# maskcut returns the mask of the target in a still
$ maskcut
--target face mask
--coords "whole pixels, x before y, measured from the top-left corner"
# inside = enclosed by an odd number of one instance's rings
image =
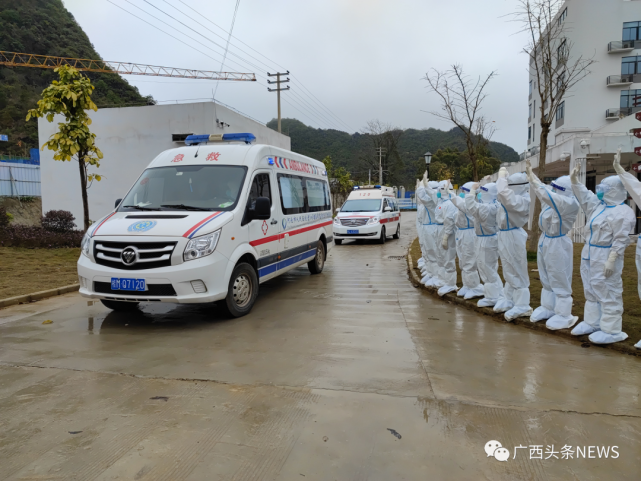
[[[596,194],[599,200],[602,200],[604,196],[604,192],[597,192],[597,194]]]
[[[481,193],[478,193],[477,195],[477,199],[480,200],[481,200]]]
[[[441,198],[441,193],[439,192],[437,192],[437,198],[441,199],[439,198]]]
[[[461,193],[460,192],[459,197],[464,198],[465,198],[465,193]]]

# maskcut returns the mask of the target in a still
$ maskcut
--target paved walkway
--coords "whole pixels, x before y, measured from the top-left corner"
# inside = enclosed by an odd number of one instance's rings
[[[445,480],[639,479],[641,475],[641,360],[597,348],[585,349],[562,339],[498,322],[435,299],[409,284],[405,261],[400,259],[415,236],[413,213],[403,214],[403,238],[383,245],[346,243],[333,249],[323,274],[311,277],[305,267],[265,284],[254,311],[243,319],[223,320],[213,306],[148,305],[135,314],[117,314],[72,294],[32,304],[0,310],[0,479],[271,480]],[[511,452],[509,461],[501,462],[485,454],[484,444],[495,439]],[[605,457],[589,446],[617,447],[618,458]],[[542,459],[530,459],[530,447],[539,445]],[[571,445],[574,459],[563,459],[561,448]],[[576,446],[586,447],[586,459],[576,459]]]

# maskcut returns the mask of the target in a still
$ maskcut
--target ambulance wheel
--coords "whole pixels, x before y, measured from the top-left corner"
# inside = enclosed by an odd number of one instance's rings
[[[400,222],[397,226],[396,232],[393,236],[394,239],[399,239],[400,237]]]
[[[381,244],[385,244],[386,240],[386,232],[385,227],[382,227],[381,230],[380,238],[378,239],[378,243]]]
[[[233,270],[229,283],[227,297],[220,304],[224,311],[230,316],[236,318],[247,315],[251,310],[254,304],[258,294],[258,280],[256,272],[251,265],[244,263],[240,263]]]
[[[101,303],[106,307],[112,310],[124,312],[133,311],[137,309],[139,304],[138,302],[133,302],[117,301],[101,299]]]
[[[334,241],[336,245],[341,245],[342,243],[342,239],[335,239]]]
[[[316,253],[315,257],[308,263],[308,268],[311,274],[319,274],[323,271],[325,260],[325,248],[323,243],[320,239],[317,244]]]

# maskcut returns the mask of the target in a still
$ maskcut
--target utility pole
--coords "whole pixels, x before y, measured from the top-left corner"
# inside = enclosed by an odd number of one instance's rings
[[[281,88],[281,83],[288,83],[291,79],[281,80],[280,78],[281,74],[282,76],[289,75],[289,71],[283,73],[277,73],[273,74],[267,73],[268,77],[277,77],[276,81],[267,80],[268,84],[276,84],[276,88],[271,90],[268,86],[268,91],[271,92],[277,91],[278,116],[278,132],[281,133],[281,111],[280,92],[286,90],[290,90],[290,85],[285,88]]]
[[[379,156],[379,185],[383,186],[383,175],[382,160],[382,156],[385,150],[383,147],[379,147],[376,149]]]

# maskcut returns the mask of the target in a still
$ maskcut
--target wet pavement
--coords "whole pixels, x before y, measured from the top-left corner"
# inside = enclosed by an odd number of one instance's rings
[[[401,240],[390,240],[384,245],[346,243],[333,249],[322,275],[312,277],[304,267],[264,284],[253,312],[242,319],[224,319],[214,306],[145,305],[139,313],[119,314],[70,294],[35,303],[0,310],[0,479],[267,480],[441,480],[641,479],[641,359],[597,348],[586,349],[565,340],[500,322],[438,300],[410,285],[403,256],[415,234],[413,213],[405,213]],[[485,443],[495,439],[509,450],[509,461],[501,462],[485,453]],[[577,458],[577,445],[586,454]]]

